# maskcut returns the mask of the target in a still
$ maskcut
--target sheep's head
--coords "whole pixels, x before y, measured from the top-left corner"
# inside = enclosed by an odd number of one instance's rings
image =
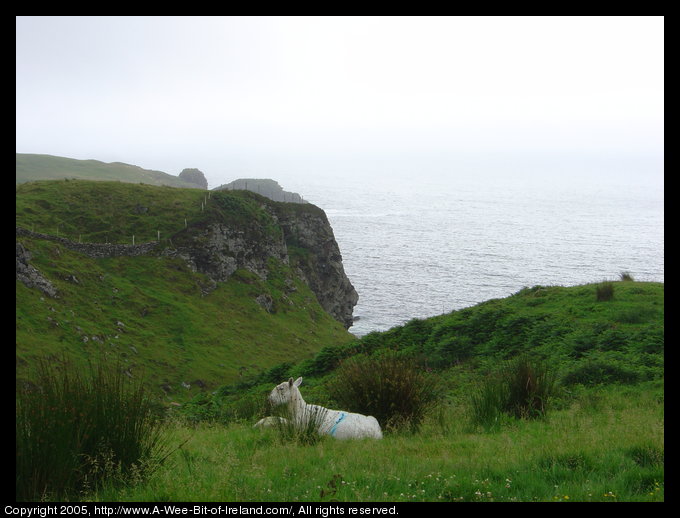
[[[275,387],[270,394],[268,399],[271,405],[274,407],[289,403],[292,401],[296,394],[299,394],[298,388],[303,380],[300,376],[297,380],[293,381],[293,377],[287,381],[280,384]]]

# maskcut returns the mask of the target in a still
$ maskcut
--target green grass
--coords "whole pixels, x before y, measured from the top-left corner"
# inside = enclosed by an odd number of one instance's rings
[[[510,362],[504,362],[498,370],[482,382],[480,389],[471,394],[471,410],[473,418],[473,423],[487,429],[493,429],[499,427],[504,414],[518,418],[531,419],[544,417],[556,392],[554,373],[544,364],[532,360],[529,355],[518,357]]]
[[[17,390],[16,439],[16,500],[35,501],[45,498],[61,499],[91,490],[108,478],[115,477],[119,481],[142,478],[156,467],[170,453],[165,449],[163,425],[154,404],[146,397],[143,385],[138,381],[134,383],[127,379],[118,365],[100,361],[91,365],[84,375],[80,367],[63,361],[58,363],[42,361],[39,366],[39,372],[34,385]]]
[[[30,230],[83,242],[132,244],[133,234],[137,243],[157,240],[159,231],[162,240],[166,240],[183,229],[187,225],[195,224],[205,218],[205,214],[201,209],[201,203],[207,195],[206,191],[104,181],[67,180],[32,182],[16,186],[16,224]]]
[[[52,281],[59,291],[59,299],[52,299],[17,282],[16,329],[17,379],[30,378],[32,367],[37,359],[66,353],[82,360],[101,354],[118,356],[134,376],[145,376],[153,386],[153,393],[162,396],[161,385],[169,389],[168,397],[182,400],[201,390],[209,390],[237,380],[242,376],[293,359],[300,360],[314,355],[324,344],[348,342],[352,338],[341,325],[321,309],[314,295],[304,283],[296,281],[297,291],[288,295],[285,304],[273,285],[244,271],[205,296],[201,293],[206,280],[202,275],[191,272],[181,260],[153,257],[90,259],[50,242],[25,240],[34,257],[33,264]],[[260,293],[270,293],[279,304],[276,313],[266,313],[255,300]],[[182,382],[192,385],[190,390],[183,389]],[[59,261],[52,259],[58,249]],[[67,280],[74,275],[78,281]]]
[[[507,298],[490,300],[475,306],[424,320],[415,320],[385,332],[369,334],[345,350],[376,351],[389,348],[424,357],[432,368],[447,369],[470,364],[490,371],[501,361],[529,352],[534,358],[547,360],[563,374],[589,362],[600,361],[623,364],[637,371],[641,379],[650,379],[663,374],[664,283],[614,282],[616,297],[608,302],[597,302],[594,284],[573,287],[541,286],[526,288]]]
[[[146,377],[158,397],[184,400],[203,390],[211,390],[285,361],[308,359],[324,346],[347,343],[353,336],[321,308],[314,293],[297,276],[293,267],[270,259],[266,281],[247,271],[238,271],[227,281],[213,286],[205,275],[191,271],[184,261],[157,254],[138,257],[90,258],[53,241],[17,236],[32,255],[31,263],[58,288],[59,298],[51,298],[16,281],[16,347],[18,379],[30,379],[36,359],[67,353],[81,362],[98,354],[118,356],[131,374]],[[160,229],[161,241],[158,251],[191,243],[207,225],[218,222],[241,229],[255,242],[271,235],[280,238],[281,230],[261,204],[263,199],[256,194],[235,191],[212,193],[208,205],[200,209],[207,196],[205,191],[110,182],[78,181],[31,182],[17,186],[17,224],[27,229],[85,242],[131,243],[134,234],[137,242],[155,240]],[[270,202],[285,214],[291,211],[321,211],[314,206],[297,204],[293,208]],[[261,294],[272,298],[274,311],[266,312],[255,300]]]
[[[16,153],[16,184],[41,180],[53,180],[74,179],[104,181],[117,181],[135,183],[143,183],[153,185],[165,185],[183,188],[196,188],[196,185],[182,180],[175,176],[159,171],[149,170],[136,166],[118,162],[114,163],[106,163],[95,160],[81,160],[42,154],[24,154]]]
[[[168,425],[176,444],[187,442],[168,462],[147,481],[129,488],[109,487],[89,495],[88,499],[106,501],[317,501],[388,502],[427,501],[658,501],[664,500],[663,439],[663,406],[657,387],[647,386],[633,390],[595,389],[575,397],[569,405],[542,420],[514,420],[496,433],[473,433],[468,431],[464,417],[465,409],[453,406],[432,414],[417,434],[407,433],[388,434],[383,440],[339,441],[329,437],[311,445],[295,442],[280,442],[276,430],[257,431],[250,422],[189,427],[180,424]]]
[[[96,500],[255,501],[407,501],[418,500],[449,501],[663,501],[664,284],[626,280],[611,283],[612,298],[598,301],[597,284],[570,287],[533,286],[511,296],[427,319],[416,319],[387,331],[356,339],[321,309],[313,293],[294,273],[295,263],[316,260],[291,235],[291,267],[271,260],[266,281],[244,270],[207,293],[208,278],[190,270],[183,261],[159,255],[91,259],[51,241],[18,236],[32,255],[31,263],[56,286],[60,297],[53,299],[16,282],[16,347],[18,388],[35,378],[38,359],[54,360],[65,354],[82,365],[101,356],[120,359],[122,372],[147,382],[151,393],[163,401],[182,400],[165,425],[176,447],[187,441],[152,477],[123,487],[106,484],[83,497]],[[261,208],[262,198],[253,193],[215,192],[203,211],[204,191],[102,182],[62,181],[26,183],[17,187],[17,224],[29,229],[84,240],[125,240],[134,233],[139,241],[151,240],[161,229],[161,248],[190,242],[194,232],[220,220],[235,224],[254,239],[281,234],[278,222]],[[264,398],[274,385],[290,377],[304,376],[303,395],[308,402],[339,409],[329,387],[339,379],[338,365],[357,354],[370,359],[390,355],[423,367],[444,389],[445,403],[430,408],[417,430],[387,429],[383,441],[281,441],[275,430],[252,430],[252,425],[265,411]],[[522,356],[544,363],[555,378],[556,392],[533,420],[502,413],[496,426],[479,429],[472,420],[471,396],[506,363]],[[321,210],[311,205],[276,204],[279,222],[294,213]],[[267,312],[254,300],[262,294],[271,297],[275,311]]]

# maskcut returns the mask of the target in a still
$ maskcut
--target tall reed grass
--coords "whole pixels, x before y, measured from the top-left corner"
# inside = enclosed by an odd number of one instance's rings
[[[277,418],[275,426],[279,440],[284,443],[291,442],[301,445],[313,445],[320,441],[323,437],[319,432],[322,426],[325,421],[328,409],[319,406],[311,405],[307,405],[303,410],[301,415],[293,416],[287,406],[279,407],[274,413]]]
[[[16,497],[18,501],[65,498],[94,488],[106,479],[117,478],[143,477],[161,462],[167,453],[159,417],[140,382],[133,382],[124,375],[120,366],[106,363],[91,364],[84,373],[71,363],[40,361],[35,385],[16,392]]]
[[[507,364],[496,373],[492,374],[470,398],[471,418],[473,425],[477,425],[487,430],[497,429],[501,422],[504,415],[515,418],[526,419],[541,417],[547,412],[549,401],[556,391],[556,378],[552,371],[545,363],[531,359],[526,356],[521,356]]]

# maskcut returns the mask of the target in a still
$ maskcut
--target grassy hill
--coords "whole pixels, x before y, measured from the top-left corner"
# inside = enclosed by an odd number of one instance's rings
[[[153,397],[183,402],[180,408],[170,404],[160,424],[169,453],[162,463],[135,464],[128,474],[98,449],[90,458],[68,447],[68,432],[33,454],[31,438],[60,415],[57,426],[76,422],[64,404],[43,404],[43,393],[26,391],[45,410],[29,429],[23,449],[17,446],[17,461],[29,456],[49,477],[28,499],[61,500],[49,463],[57,453],[88,461],[102,478],[102,485],[73,486],[70,500],[111,501],[397,502],[428,501],[664,501],[664,283],[624,281],[568,287],[540,286],[525,288],[511,296],[355,338],[321,308],[315,296],[287,264],[270,260],[266,280],[244,269],[207,292],[208,278],[191,270],[182,259],[156,255],[92,259],[51,240],[17,234],[17,239],[32,255],[30,262],[58,289],[57,299],[16,281],[16,343],[17,383],[31,381],[38,357],[58,366],[65,355],[80,366],[104,357],[119,361],[132,380],[146,379]],[[265,198],[243,191],[212,192],[206,206],[206,191],[108,182],[60,181],[19,184],[16,191],[17,226],[78,241],[141,242],[161,237],[160,250],[188,240],[190,230],[225,220],[261,235],[280,233],[277,222],[261,208]],[[282,380],[303,375],[302,394],[307,402],[353,411],[351,404],[340,406],[331,389],[348,365],[364,365],[382,358],[406,359],[410,369],[435,382],[438,396],[417,429],[386,425],[384,440],[340,441],[327,436],[305,443],[273,429],[259,430],[251,425],[265,414],[265,395]],[[485,391],[512,360],[523,357],[544,363],[558,385],[545,412],[531,417],[504,414],[491,427],[475,419],[475,396]],[[281,211],[319,211],[314,205],[285,204]],[[265,293],[277,309],[269,313],[255,300]],[[17,480],[32,481],[33,472],[17,470]],[[105,419],[103,440],[109,440],[111,429]],[[377,368],[365,376],[386,379]],[[82,408],[99,417],[86,400]],[[306,250],[294,249],[302,261]]]
[[[286,361],[311,357],[325,345],[345,343],[353,338],[341,325],[321,308],[312,290],[298,278],[290,266],[272,259],[266,281],[246,270],[241,270],[211,291],[206,276],[191,270],[183,260],[155,254],[138,257],[90,258],[59,243],[28,236],[16,236],[32,256],[30,264],[55,286],[59,294],[55,299],[16,281],[16,347],[18,380],[29,379],[37,358],[61,359],[62,354],[82,362],[104,357],[120,358],[127,374],[147,378],[154,394],[176,399],[240,379],[242,375]],[[133,243],[152,241],[161,236],[159,251],[186,239],[186,229],[206,226],[212,221],[226,221],[276,232],[275,224],[260,206],[262,198],[255,194],[236,191],[212,193],[208,204],[205,191],[123,183],[63,180],[25,183],[16,187],[16,225],[38,232],[84,242]],[[265,294],[277,310],[267,312],[255,299]],[[317,210],[311,205],[296,205],[297,210]]]
[[[164,185],[183,188],[198,188],[195,184],[186,182],[175,176],[159,171],[149,170],[136,166],[118,162],[106,163],[95,160],[81,160],[42,154],[24,154],[16,153],[16,184],[41,180],[79,179],[90,180],[115,181],[133,183],[142,183],[152,185]]]
[[[190,419],[190,427],[180,419],[167,425],[172,444],[181,444],[181,450],[149,479],[136,484],[113,484],[92,496],[94,500],[152,501],[397,502],[429,501],[442,502],[597,502],[664,501],[664,490],[663,283],[613,282],[613,299],[597,301],[598,284],[569,287],[532,287],[508,297],[428,319],[415,320],[386,332],[371,334],[342,346],[325,348],[311,359],[283,364],[255,377],[196,398],[175,411]],[[429,372],[443,390],[443,398],[430,410],[416,433],[405,428],[387,429],[383,440],[342,441],[326,436],[313,443],[301,442],[276,429],[255,430],[252,425],[262,414],[265,394],[287,376],[305,376],[301,391],[306,401],[339,409],[328,390],[342,369],[342,360],[365,361],[385,355],[403,355]],[[473,400],[510,358],[521,354],[544,361],[555,374],[559,385],[545,414],[532,418],[502,417],[496,426],[485,428],[474,423]]]
[[[250,392],[254,400],[261,400],[273,385],[289,377],[303,376],[311,402],[335,405],[327,387],[344,361],[353,358],[369,358],[389,354],[409,358],[437,376],[443,384],[449,401],[463,402],[486,379],[510,360],[524,355],[546,364],[562,387],[615,385],[634,385],[647,382],[664,382],[664,283],[621,281],[609,283],[614,293],[611,299],[598,301],[597,293],[601,283],[570,287],[542,286],[526,288],[507,298],[490,300],[472,307],[425,319],[417,319],[383,332],[374,332],[346,344],[325,347],[312,358],[281,365],[231,386],[226,386],[215,396],[216,406],[229,416],[231,401],[239,401]]]

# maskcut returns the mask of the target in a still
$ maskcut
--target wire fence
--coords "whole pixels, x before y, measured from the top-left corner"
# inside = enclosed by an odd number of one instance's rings
[[[51,237],[65,239],[72,243],[102,245],[128,245],[135,246],[153,243],[158,244],[162,242],[172,245],[172,234],[177,232],[165,231],[166,235],[159,229],[142,231],[142,233],[132,233],[121,237],[119,232],[111,231],[103,231],[82,233],[73,231],[65,232],[59,223],[55,228],[41,228],[36,231],[34,223],[29,230],[17,225],[17,234],[21,228],[34,234],[34,238],[40,236],[45,240]],[[292,193],[284,192],[285,201],[291,203],[307,203],[302,196]],[[200,211],[205,212],[211,199],[211,190],[207,192],[200,201]],[[183,218],[184,229],[188,228],[192,218],[188,215]],[[94,240],[86,236],[94,236],[104,238]],[[251,192],[259,192],[259,185],[258,190],[250,189]],[[115,240],[109,240],[111,236],[116,236]],[[86,240],[82,241],[84,236]]]

